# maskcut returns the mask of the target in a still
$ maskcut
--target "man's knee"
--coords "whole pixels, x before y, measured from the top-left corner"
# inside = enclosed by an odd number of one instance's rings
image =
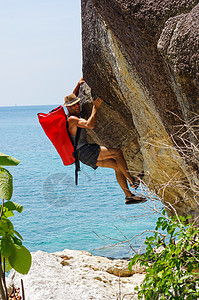
[[[114,153],[115,152],[114,154],[117,156],[115,157],[120,157],[124,154],[123,153],[121,149],[114,149]]]

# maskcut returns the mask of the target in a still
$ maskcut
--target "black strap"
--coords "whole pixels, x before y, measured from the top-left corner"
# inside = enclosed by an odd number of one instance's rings
[[[75,184],[78,185],[78,171],[80,171],[80,164],[78,154],[77,148],[78,142],[80,136],[81,128],[79,127],[77,127],[77,130],[75,140],[74,150],[75,164]]]
[[[75,138],[74,153],[73,153],[75,160],[75,182],[76,186],[78,183],[78,171],[80,171],[80,165],[77,149],[76,150],[78,143],[78,141],[80,136],[81,128],[79,127],[77,127],[77,130]],[[68,119],[67,121],[68,116],[66,114],[66,126],[69,134],[70,136],[68,125]]]

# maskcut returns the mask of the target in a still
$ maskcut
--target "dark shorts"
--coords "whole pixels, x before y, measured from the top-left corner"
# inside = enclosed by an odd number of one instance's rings
[[[100,146],[97,144],[86,144],[78,149],[78,156],[80,161],[85,164],[93,168],[93,169],[97,169],[97,167],[96,165],[100,150]]]

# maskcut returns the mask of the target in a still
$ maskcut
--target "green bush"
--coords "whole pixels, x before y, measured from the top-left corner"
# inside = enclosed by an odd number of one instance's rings
[[[28,249],[25,248],[22,244],[22,238],[20,234],[14,228],[13,224],[8,218],[14,216],[14,210],[20,213],[24,210],[22,206],[14,202],[10,201],[13,191],[13,178],[9,171],[1,166],[0,167],[0,198],[2,199],[2,203],[0,206],[0,293],[1,299],[6,300],[8,299],[6,288],[5,279],[5,272],[7,272],[12,268],[18,272],[22,274],[27,274],[30,268],[31,264],[31,255]],[[18,165],[20,161],[10,156],[0,153],[0,165],[7,165],[9,166],[14,165]]]
[[[199,243],[198,239],[199,233],[199,229],[188,223],[189,215],[187,218],[178,216],[176,216],[172,219],[165,216],[165,210],[162,215],[157,221],[153,236],[147,237],[145,241],[146,246],[146,250],[145,254],[141,255],[136,254],[131,260],[129,264],[129,269],[132,270],[132,266],[138,262],[142,265],[146,266],[146,275],[144,280],[140,287],[136,287],[139,299],[153,300],[160,299],[176,299],[181,300],[188,299],[192,300],[199,299]]]

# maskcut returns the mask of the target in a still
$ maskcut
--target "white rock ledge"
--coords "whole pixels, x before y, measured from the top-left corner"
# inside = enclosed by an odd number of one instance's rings
[[[144,269],[139,267],[130,274],[128,270],[128,262],[124,260],[112,260],[104,257],[94,256],[89,252],[74,250],[66,250],[52,254],[40,251],[32,253],[32,265],[28,275],[22,275],[12,270],[7,279],[9,284],[14,284],[15,287],[21,287],[20,279],[23,279],[25,291],[25,296],[26,300],[75,300],[118,299],[137,299],[137,295],[134,291],[134,287],[142,282],[144,275]],[[120,277],[122,276],[129,276],[127,277]]]

